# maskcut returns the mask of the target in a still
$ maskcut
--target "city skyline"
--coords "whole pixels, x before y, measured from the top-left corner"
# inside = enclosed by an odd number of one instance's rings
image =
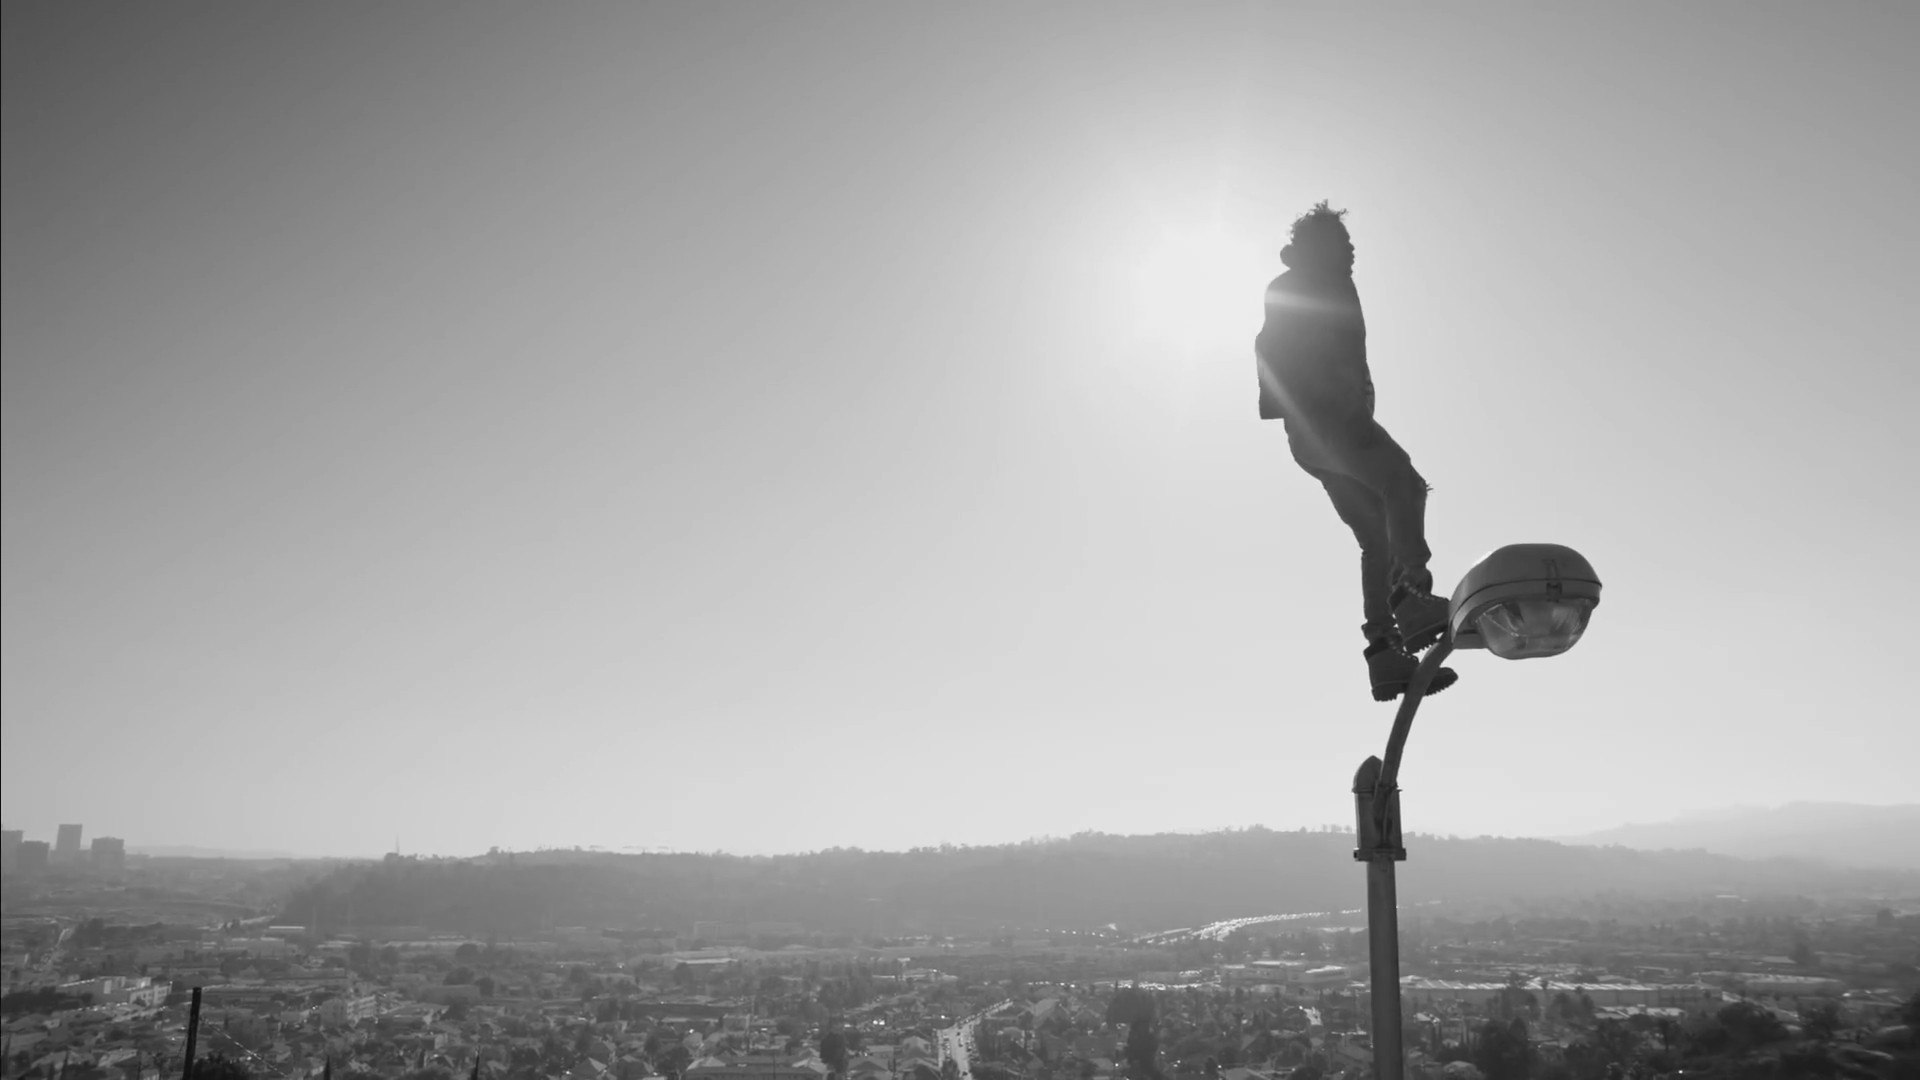
[[[1906,305],[1920,290],[1904,101],[1920,99],[1915,12],[1864,5],[1501,12],[1217,5],[930,9],[824,6],[110,8],[81,3],[4,7],[4,642],[0,652],[0,818],[39,836],[77,820],[173,844],[328,853],[579,846],[785,851],[1346,821],[1354,768],[1383,744],[1393,711],[1366,699],[1352,542],[1256,409],[1251,344],[1288,221],[1322,198],[1350,211],[1381,415],[1434,487],[1427,520],[1440,588],[1502,543],[1561,541],[1589,556],[1608,590],[1580,649],[1545,665],[1460,657],[1460,683],[1423,707],[1401,779],[1409,831],[1564,836],[1732,804],[1897,799],[1919,754],[1897,604],[1912,586],[1916,385]]]

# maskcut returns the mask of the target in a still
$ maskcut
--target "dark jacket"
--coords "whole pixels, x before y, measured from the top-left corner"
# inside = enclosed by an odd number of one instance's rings
[[[1290,269],[1269,283],[1265,297],[1265,322],[1255,342],[1261,419],[1283,419],[1290,412],[1307,413],[1301,420],[1328,421],[1373,414],[1374,396],[1366,354],[1364,318],[1356,287],[1350,275],[1310,275]]]

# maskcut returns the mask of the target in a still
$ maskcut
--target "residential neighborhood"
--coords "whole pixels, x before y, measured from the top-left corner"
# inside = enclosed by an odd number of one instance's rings
[[[578,927],[491,941],[414,926],[334,933],[264,915],[213,924],[9,914],[4,926],[4,1064],[7,1080],[169,1080],[185,1076],[191,1028],[195,1076],[291,1080],[1046,1080],[1295,1080],[1372,1074],[1364,935],[1349,912],[1244,917],[1181,931],[1007,927],[984,937],[859,938],[788,924],[703,923],[639,931]],[[1687,915],[1653,906],[1594,921],[1565,914],[1467,919],[1440,912],[1408,919],[1401,997],[1413,1076],[1647,1076],[1718,1039],[1723,1050],[1819,1043],[1821,1059],[1876,1077],[1912,1054],[1920,910],[1837,903],[1796,915],[1761,912],[1715,919],[1705,912],[1743,906],[1725,898]],[[1503,1056],[1526,1066],[1502,1073]]]

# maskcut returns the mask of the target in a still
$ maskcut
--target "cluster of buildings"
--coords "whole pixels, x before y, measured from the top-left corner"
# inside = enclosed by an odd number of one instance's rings
[[[129,1006],[135,1009],[154,1009],[165,1004],[171,992],[170,984],[145,976],[106,975],[59,984],[59,994],[68,998],[87,1002],[91,1007],[108,1008],[115,1006]]]
[[[628,954],[623,958],[547,940],[484,945],[471,939],[423,937],[379,942],[326,938],[305,927],[233,922],[217,929],[145,924],[76,935],[49,917],[35,930],[10,917],[6,964],[3,1073],[7,1080],[160,1080],[179,1075],[193,990],[199,991],[198,1056],[218,1053],[244,1065],[257,1080],[368,1080],[434,1069],[491,1080],[691,1080],[826,1080],[832,1070],[819,1059],[823,1018],[814,994],[821,981],[853,974],[845,961],[833,961],[837,976],[820,975],[821,962],[807,957]],[[842,1071],[847,1080],[943,1080],[937,1028],[954,1017],[922,1002],[926,992],[951,992],[952,977],[898,963],[859,967],[874,995],[840,1013],[871,1035],[853,1046]],[[738,930],[758,935],[783,928],[745,925]],[[705,927],[726,936],[733,927]]]
[[[115,837],[95,837],[87,849],[82,849],[83,829],[82,824],[60,824],[53,842],[26,839],[23,830],[0,829],[0,872],[30,874],[47,871],[50,867],[92,867],[110,871],[124,869],[126,857],[125,840]]]

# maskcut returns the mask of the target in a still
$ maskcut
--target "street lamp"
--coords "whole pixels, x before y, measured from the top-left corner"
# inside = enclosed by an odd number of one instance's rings
[[[1601,584],[1589,561],[1572,549],[1556,544],[1522,544],[1503,547],[1480,559],[1463,577],[1452,595],[1447,633],[1421,661],[1403,694],[1384,758],[1369,757],[1356,772],[1353,788],[1357,821],[1355,859],[1367,863],[1370,972],[1374,1060],[1376,1080],[1404,1080],[1405,1064],[1401,1026],[1395,863],[1406,858],[1401,826],[1397,776],[1413,718],[1439,666],[1456,649],[1483,648],[1499,657],[1515,660],[1555,656],[1578,643],[1599,600]]]
[[[1451,598],[1449,628],[1453,648],[1485,648],[1506,660],[1553,656],[1566,651],[1578,642],[1599,599],[1601,585],[1590,563],[1571,548],[1550,544],[1519,544],[1500,548],[1481,559],[1464,576]]]

